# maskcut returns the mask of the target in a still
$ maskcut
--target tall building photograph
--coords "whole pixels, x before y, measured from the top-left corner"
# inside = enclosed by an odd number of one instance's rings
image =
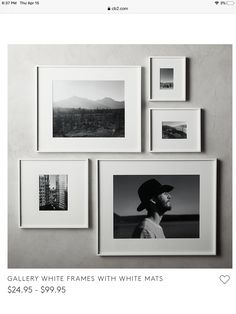
[[[68,210],[68,175],[39,175],[39,210]]]

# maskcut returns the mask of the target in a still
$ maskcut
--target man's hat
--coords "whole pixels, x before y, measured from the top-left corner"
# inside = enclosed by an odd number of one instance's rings
[[[138,194],[141,201],[140,205],[137,207],[137,211],[141,211],[146,208],[146,205],[150,199],[154,196],[156,196],[161,194],[164,192],[170,192],[175,187],[168,185],[163,185],[160,183],[155,179],[150,179],[142,184],[139,188],[138,190]]]

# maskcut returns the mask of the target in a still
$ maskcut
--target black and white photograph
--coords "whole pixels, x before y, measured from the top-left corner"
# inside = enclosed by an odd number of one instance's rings
[[[174,69],[172,68],[160,68],[160,89],[173,89],[174,87]]]
[[[180,56],[176,57],[168,56],[154,56],[150,58],[149,69],[150,77],[149,100],[152,101],[186,101],[186,57]]]
[[[97,80],[92,80],[88,81],[84,80],[70,80],[66,81],[54,80],[53,83],[53,137],[56,138],[65,137],[69,138],[88,137],[98,137],[102,138],[113,137],[120,138],[125,137],[125,85],[124,81],[113,80],[109,81]]]
[[[150,145],[150,151],[155,152],[201,152],[201,109],[199,108],[154,108],[150,108],[150,124],[151,128]]]
[[[113,175],[113,185],[114,199],[113,203],[114,215],[114,235],[114,239],[126,239],[130,238],[141,239],[190,238],[199,238],[199,230],[200,212],[199,208],[200,186],[200,175]]]
[[[56,159],[52,160],[19,160],[20,182],[20,220],[19,224],[21,228],[45,228],[49,229],[60,228],[88,228],[88,160],[64,160],[60,160]]]
[[[37,66],[38,95],[37,102],[37,151],[45,152],[141,152],[141,66],[93,66]]]
[[[67,211],[68,209],[68,175],[63,175],[59,174],[61,175],[39,175],[39,210],[42,211]]]
[[[187,123],[183,121],[162,121],[162,139],[187,139]]]
[[[192,160],[188,159],[180,160],[167,159],[125,160],[104,160],[98,160],[98,183],[99,187],[98,194],[99,225],[98,254],[105,256],[116,255],[122,256],[129,255],[141,256],[166,255],[211,255],[215,253],[216,203],[216,167],[217,163],[216,159],[202,160]]]

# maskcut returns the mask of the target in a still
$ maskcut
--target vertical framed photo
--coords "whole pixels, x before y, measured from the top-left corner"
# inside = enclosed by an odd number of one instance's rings
[[[137,66],[64,66],[37,66],[36,70],[37,76],[37,151],[42,152],[137,152],[141,151],[141,67]]]
[[[201,152],[201,109],[197,108],[184,109],[178,108],[167,108],[169,109],[161,108],[149,108],[150,128],[150,152]]]
[[[170,56],[166,57],[158,56],[153,56],[149,58],[149,71],[150,75],[149,98],[150,101],[186,101],[186,57],[179,56],[175,57]]]
[[[98,160],[98,255],[111,256],[124,255],[216,255],[216,169],[217,163],[215,159],[207,160]]]
[[[19,178],[20,214],[19,224],[21,228],[88,228],[88,160],[19,160]]]

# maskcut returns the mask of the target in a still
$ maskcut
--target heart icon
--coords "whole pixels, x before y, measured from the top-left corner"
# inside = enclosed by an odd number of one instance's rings
[[[228,275],[221,275],[219,278],[222,283],[225,284],[230,280],[230,276]]]

